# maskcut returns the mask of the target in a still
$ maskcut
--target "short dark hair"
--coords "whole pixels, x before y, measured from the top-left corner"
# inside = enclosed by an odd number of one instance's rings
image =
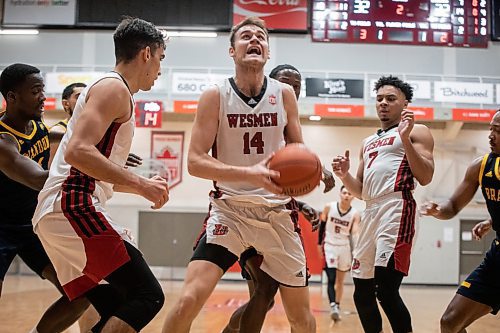
[[[341,193],[343,189],[346,188],[345,185],[343,185],[340,187],[340,191]]]
[[[413,87],[409,84],[401,80],[397,77],[390,75],[388,76],[384,76],[380,77],[378,81],[375,83],[375,87],[374,90],[376,91],[383,86],[389,85],[397,88],[402,91],[405,96],[406,100],[411,103],[413,96]]]
[[[299,70],[293,66],[288,64],[282,64],[277,66],[270,72],[269,77],[274,78],[272,79],[277,79],[278,74],[282,71],[287,70],[289,70],[297,72],[300,77],[301,75],[301,74]]]
[[[265,22],[265,21],[257,17],[248,17],[236,25],[233,26],[230,33],[230,44],[233,48],[234,46],[235,36],[238,30],[245,26],[250,25],[254,25],[262,29],[265,33],[267,37],[267,40],[269,40],[269,33],[266,27]]]
[[[127,63],[134,59],[141,50],[148,46],[150,47],[152,52],[154,52],[161,47],[165,48],[165,41],[166,35],[149,22],[138,18],[125,17],[117,27],[113,35],[115,50],[116,63],[122,62]]]
[[[62,94],[62,99],[69,99],[74,90],[74,88],[81,87],[85,88],[87,86],[85,83],[79,82],[75,82],[77,83],[73,83],[65,87]]]
[[[40,70],[33,66],[26,64],[19,63],[15,63],[6,67],[2,72],[0,76],[0,91],[6,100],[9,91],[13,91],[17,89],[25,80],[27,76],[34,74],[39,74]]]

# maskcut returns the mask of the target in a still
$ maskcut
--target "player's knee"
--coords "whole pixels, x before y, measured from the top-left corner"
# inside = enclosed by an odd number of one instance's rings
[[[390,303],[397,302],[400,297],[398,290],[395,290],[387,288],[379,288],[377,291],[376,296],[380,303]]]
[[[191,317],[191,315],[195,312],[197,304],[198,304],[198,299],[195,295],[191,294],[185,294],[180,297],[174,309],[176,318],[186,318]]]
[[[256,297],[257,296],[270,301],[274,300],[274,297],[278,291],[279,285],[277,282],[272,279],[266,279],[264,280],[256,280],[254,293]]]
[[[289,322],[292,329],[292,331],[309,332],[315,332],[316,323],[315,320],[314,316],[308,311],[302,314],[303,315],[297,316],[289,317]]]

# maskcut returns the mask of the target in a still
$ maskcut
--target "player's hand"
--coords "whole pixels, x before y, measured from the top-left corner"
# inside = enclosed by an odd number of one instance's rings
[[[142,165],[142,158],[139,156],[132,153],[129,153],[127,160],[125,165],[128,167],[136,167],[140,165]]]
[[[350,167],[349,150],[346,150],[344,156],[339,155],[333,158],[332,167],[332,169],[336,176],[342,179],[343,178],[347,176]]]
[[[169,197],[169,193],[167,180],[159,176],[155,176],[149,179],[143,178],[143,182],[141,182],[141,187],[138,193],[145,198],[154,204],[150,207],[153,209],[159,209],[168,201]]]
[[[472,233],[475,239],[479,240],[485,235],[492,229],[492,221],[490,220],[486,220],[476,224],[472,229]]]
[[[429,216],[433,216],[435,217],[439,215],[440,211],[440,207],[437,203],[430,201],[428,201],[421,206],[420,213],[423,215]]]
[[[320,224],[319,215],[318,211],[317,211],[309,205],[305,203],[304,203],[302,207],[301,211],[304,216],[312,226],[312,231],[316,231],[319,227]]]
[[[322,180],[325,186],[323,194],[328,192],[335,187],[335,180],[332,173],[324,167],[322,169]]]
[[[404,109],[401,114],[401,121],[398,126],[398,130],[401,137],[404,138],[409,139],[410,134],[414,126],[415,121],[414,118],[414,112],[410,110]]]
[[[273,181],[278,180],[281,174],[277,171],[269,169],[269,163],[272,158],[275,154],[272,154],[257,164],[248,168],[248,181],[254,185],[265,189],[273,193],[280,194],[284,191],[282,188]]]

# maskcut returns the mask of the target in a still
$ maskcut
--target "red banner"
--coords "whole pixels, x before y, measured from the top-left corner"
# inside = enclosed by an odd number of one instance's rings
[[[323,116],[328,117],[353,118],[364,118],[364,105],[346,105],[324,104],[315,104],[314,111],[315,115]]]
[[[44,110],[55,110],[56,108],[56,98],[47,97],[44,103]]]
[[[430,107],[415,107],[414,106],[406,108],[414,112],[415,119],[420,120],[434,120],[434,108]]]
[[[497,112],[496,110],[478,109],[463,109],[454,108],[452,111],[452,120],[462,121],[485,122],[490,122],[493,116]]]
[[[257,16],[266,21],[266,27],[270,30],[284,30],[307,31],[307,25],[308,7],[307,0],[234,0],[233,11],[233,24],[237,24],[247,17],[253,16]]]
[[[163,104],[161,101],[136,101],[135,106],[135,119],[136,127],[146,127],[161,128],[162,124],[162,120]]]
[[[191,101],[175,100],[173,104],[173,111],[176,113],[196,113],[197,108],[198,104],[198,101]]]

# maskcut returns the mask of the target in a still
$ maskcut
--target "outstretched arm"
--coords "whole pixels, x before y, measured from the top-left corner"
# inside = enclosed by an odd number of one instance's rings
[[[450,219],[457,215],[472,199],[478,188],[479,184],[479,174],[482,158],[474,160],[467,170],[464,179],[456,189],[450,198],[447,200],[438,204],[433,202],[428,202],[423,205],[421,210],[423,215],[433,216],[439,219],[444,219],[442,220]]]

